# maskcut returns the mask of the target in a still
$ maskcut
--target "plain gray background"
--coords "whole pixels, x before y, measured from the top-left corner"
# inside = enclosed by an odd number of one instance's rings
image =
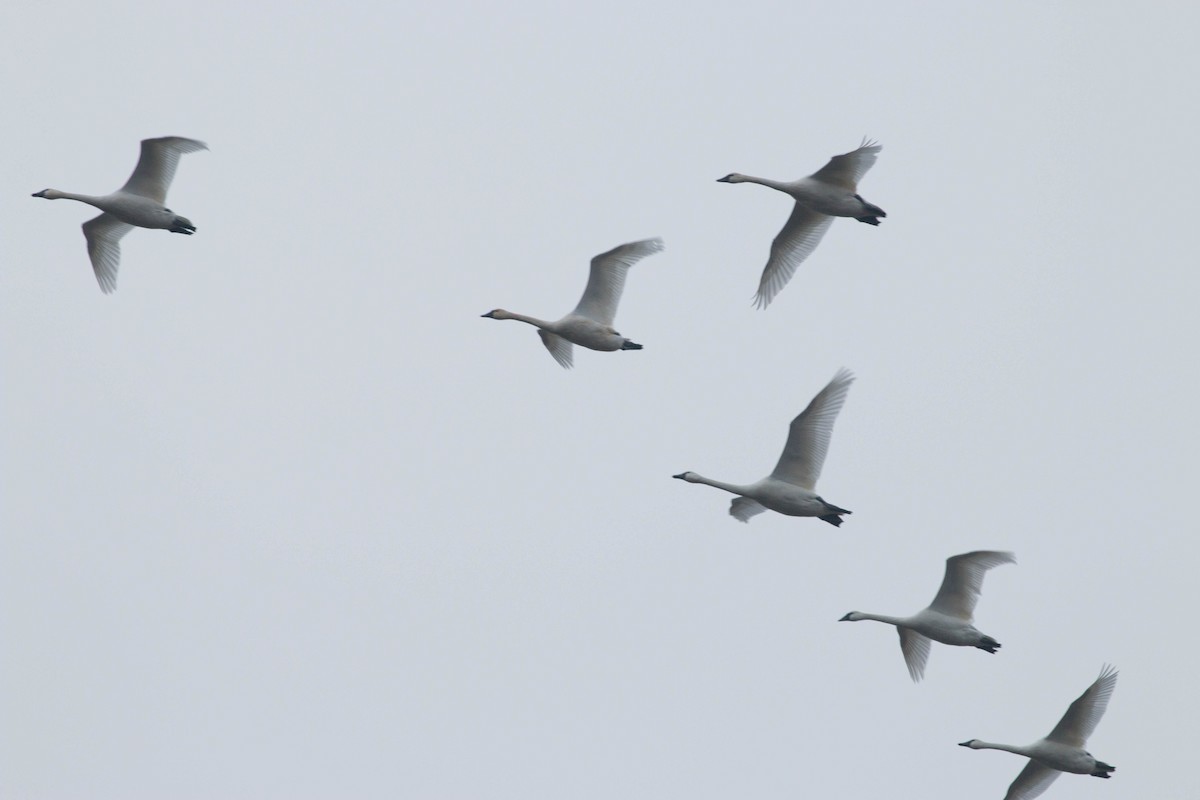
[[[1023,744],[1045,734],[1109,660],[1123,673],[1089,750],[1119,768],[1112,781],[1065,775],[1048,792],[1055,800],[1182,797],[1194,788],[1195,642],[1196,260],[1196,9],[1191,3],[805,3],[207,4],[62,2],[10,10],[0,36],[0,86],[7,105],[0,244],[3,403],[0,792],[5,798],[1000,798],[1024,760],[954,747],[969,737]],[[794,180],[869,136],[885,146],[860,190],[890,213],[879,229],[840,220],[767,312],[750,305],[767,250],[791,203],[768,188],[714,183],[730,171]],[[729,494],[669,479],[685,469],[741,483],[773,468],[790,420],[843,364],[859,375],[838,422],[819,489],[853,514],[842,528],[766,513],[745,526],[727,516]],[[99,293],[78,227],[94,209],[28,197],[47,187],[102,195],[126,181],[143,137],[199,137],[212,150],[183,157],[168,203],[199,226],[194,238],[138,229],[125,238],[118,293]],[[835,621],[850,610],[909,615],[933,598],[947,556],[978,548],[1015,550],[1019,563],[989,573],[976,622],[1005,645],[998,655],[935,645],[924,684],[910,683],[892,628]],[[668,248],[632,271],[616,325],[645,351],[576,354],[576,369],[561,371],[526,325],[478,318],[495,306],[553,319],[575,306],[592,256],[624,241],[660,235]]]

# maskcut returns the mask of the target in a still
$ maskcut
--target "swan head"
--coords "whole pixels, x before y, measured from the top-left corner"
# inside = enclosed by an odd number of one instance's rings
[[[960,746],[967,747],[973,749],[981,749],[981,744],[979,740],[975,739],[973,739],[957,744]]]
[[[33,197],[39,197],[47,199],[59,199],[63,195],[58,190],[52,189],[46,189],[39,192],[32,194]]]
[[[736,183],[745,182],[746,178],[745,176],[739,173],[731,173],[724,177],[717,179],[717,182]]]
[[[489,318],[501,320],[513,318],[509,312],[503,309],[495,309],[480,316],[485,318]]]
[[[841,621],[860,621],[864,619],[864,617],[861,613],[856,611],[851,611],[838,620]]]
[[[699,477],[696,473],[689,471],[685,471],[685,472],[671,476],[675,479],[680,479],[688,482],[697,483]]]

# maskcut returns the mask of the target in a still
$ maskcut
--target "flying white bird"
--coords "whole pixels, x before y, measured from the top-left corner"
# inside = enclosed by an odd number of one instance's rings
[[[922,679],[930,649],[930,640],[957,646],[972,646],[993,654],[1001,647],[1000,643],[976,629],[971,623],[986,571],[1001,564],[1016,563],[1012,553],[995,551],[975,551],[948,558],[942,585],[930,606],[909,617],[893,617],[851,611],[838,621],[875,620],[896,626],[908,672],[915,683]]]
[[[816,173],[792,182],[785,182],[733,173],[721,178],[717,182],[736,183],[750,182],[767,186],[790,195],[796,201],[792,214],[772,243],[769,259],[763,271],[755,300],[756,307],[765,308],[792,277],[798,267],[818,245],[835,216],[850,217],[871,225],[877,225],[886,214],[884,210],[864,200],[857,192],[857,184],[874,163],[882,146],[865,139],[858,149],[845,154],[835,156]]]
[[[842,525],[842,515],[852,512],[827,502],[814,491],[823,465],[836,418],[845,400],[854,376],[848,369],[841,369],[790,424],[788,439],[774,471],[768,476],[752,484],[740,485],[713,480],[690,471],[671,476],[688,482],[705,484],[739,495],[731,502],[730,515],[743,522],[769,509],[786,515],[816,517],[835,526]]]
[[[581,299],[574,310],[557,321],[548,321],[499,309],[493,310],[481,316],[501,320],[518,320],[535,326],[544,344],[554,359],[565,369],[573,366],[573,343],[597,351],[640,350],[642,346],[622,336],[612,327],[628,270],[646,256],[660,252],[665,248],[660,237],[624,244],[591,259],[589,280]]]
[[[165,207],[166,194],[174,176],[180,155],[208,148],[203,142],[181,137],[162,137],[142,141],[139,161],[128,181],[117,191],[105,196],[93,196],[46,189],[32,195],[48,199],[71,199],[86,203],[102,210],[102,214],[82,224],[90,259],[101,290],[109,294],[115,290],[120,258],[120,239],[134,227],[168,230],[175,233],[190,235],[197,229],[190,221]]]
[[[1032,800],[1042,794],[1062,772],[1085,774],[1107,779],[1116,768],[1097,759],[1084,749],[1089,738],[1103,715],[1116,684],[1118,674],[1114,667],[1105,665],[1096,681],[1073,703],[1050,734],[1027,746],[999,744],[973,739],[959,744],[974,749],[998,749],[1028,757],[1030,760],[1008,789],[1005,800]]]

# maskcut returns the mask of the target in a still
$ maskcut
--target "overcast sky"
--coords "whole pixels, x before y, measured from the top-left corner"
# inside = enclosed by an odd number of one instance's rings
[[[0,90],[7,106],[0,204],[3,496],[0,506],[0,796],[17,799],[566,798],[1002,798],[1024,759],[954,747],[969,737],[1024,744],[1045,734],[1109,661],[1122,677],[1088,750],[1119,768],[1110,782],[1068,774],[1047,791],[1054,800],[1183,797],[1195,790],[1196,528],[1197,291],[1196,8],[1188,3],[748,3],[473,4],[19,3],[0,29]],[[766,187],[715,183],[731,170],[790,181],[811,172],[868,135],[884,145],[860,192],[889,213],[878,229],[841,219],[766,312],[751,306],[768,248],[792,204]],[[819,491],[853,513],[842,527],[766,513],[744,526],[727,515],[729,494],[670,479],[682,470],[748,483],[772,470],[791,419],[842,365],[859,375],[836,426]],[[199,227],[193,238],[137,229],[125,238],[118,292],[99,292],[79,227],[95,210],[28,196],[46,187],[103,195],[126,181],[144,137],[198,137],[212,149],[183,157],[167,203]],[[998,654],[934,645],[924,683],[910,683],[893,628],[836,621],[850,610],[906,616],[933,599],[947,556],[975,549],[1014,550],[1020,563],[989,572],[975,622],[1004,645]],[[652,235],[667,246],[631,271],[616,325],[642,352],[576,352],[574,371],[559,369],[529,326],[478,317],[496,306],[553,320],[576,304],[593,254]]]

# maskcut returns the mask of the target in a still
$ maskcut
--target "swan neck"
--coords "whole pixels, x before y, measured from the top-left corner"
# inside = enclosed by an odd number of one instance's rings
[[[861,619],[876,621],[899,627],[905,625],[906,619],[892,616],[875,614],[860,612]]]
[[[694,474],[694,482],[700,483],[738,495],[746,496],[747,487],[711,479],[698,474]]]
[[[100,197],[56,190],[50,197],[50,199],[69,199],[79,201],[93,206],[100,207],[98,202],[104,199]]]
[[[549,330],[552,328],[552,323],[523,314],[508,311],[507,318],[527,323],[542,329]]]
[[[1000,743],[987,742],[980,740],[975,741],[974,749],[991,749],[1004,751],[1028,757],[1029,755],[1025,747]]]
[[[742,175],[742,181],[754,183],[768,187],[788,194],[792,193],[790,184],[784,182],[771,179],[747,175]]]

